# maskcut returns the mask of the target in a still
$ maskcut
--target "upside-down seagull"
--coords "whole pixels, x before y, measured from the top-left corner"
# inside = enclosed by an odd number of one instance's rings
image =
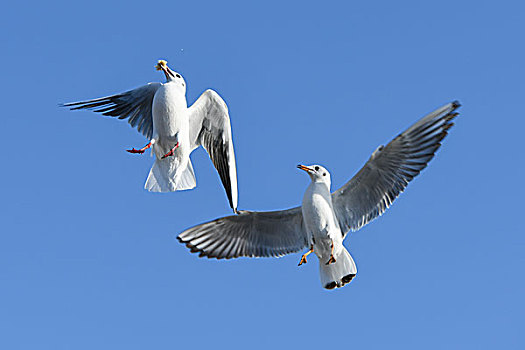
[[[376,149],[360,171],[342,187],[330,194],[330,173],[320,165],[299,165],[298,168],[307,172],[311,181],[303,197],[302,206],[286,210],[267,212],[240,211],[240,215],[225,217],[187,229],[176,238],[193,251],[210,258],[261,257],[277,257],[309,248],[300,260],[299,265],[306,263],[308,254],[314,252],[319,260],[321,285],[327,289],[341,287],[348,283],[356,276],[357,268],[351,256],[342,243],[348,231],[356,231],[383,213],[406,187],[408,183],[426,167],[429,161],[433,158],[448,130],[453,124],[452,120],[459,114],[455,110],[461,105],[456,101],[440,108],[424,117],[398,136],[385,146],[381,146]]]
[[[166,60],[159,60],[155,69],[164,71],[167,83],[153,83],[116,95],[85,101],[62,104],[72,110],[91,109],[104,115],[127,119],[129,123],[151,141],[141,149],[133,148],[127,152],[141,154],[150,147],[156,158],[144,187],[151,192],[166,192],[190,189],[197,185],[191,161],[189,157],[192,151],[200,146],[205,148],[218,172],[228,197],[231,208],[236,212],[238,199],[236,167],[228,108],[223,99],[214,91],[208,88],[191,107],[187,108],[186,93],[186,83],[182,76],[168,67]]]

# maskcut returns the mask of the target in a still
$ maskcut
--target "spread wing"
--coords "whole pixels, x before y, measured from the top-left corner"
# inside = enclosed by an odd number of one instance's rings
[[[332,194],[333,206],[341,228],[344,233],[357,230],[382,214],[405,188],[409,182],[423,170],[439,148],[443,139],[447,134],[448,129],[453,125],[452,120],[459,114],[454,111],[461,105],[456,101],[440,108],[424,117],[394,139],[384,147],[380,146],[356,175],[342,187]]]
[[[219,175],[228,197],[229,202],[231,207],[236,211],[238,199],[236,166],[230,121],[227,106],[223,99],[214,90],[206,90],[189,109],[190,131],[190,143],[192,143],[192,149],[202,145],[209,155]]]
[[[276,257],[299,251],[307,246],[307,235],[302,216],[301,208],[297,207],[289,210],[266,212],[257,212],[241,211],[239,215],[225,217],[193,227],[183,232],[177,237],[180,242],[185,244],[193,252],[199,252],[201,257],[206,256],[210,258],[225,259],[240,257]]]
[[[63,104],[64,107],[68,107],[72,110],[87,109],[99,112],[106,116],[118,117],[118,119],[128,119],[128,123],[149,139],[151,139],[153,130],[152,105],[153,99],[156,92],[162,83],[148,83],[150,84],[119,94],[86,101],[67,103]]]

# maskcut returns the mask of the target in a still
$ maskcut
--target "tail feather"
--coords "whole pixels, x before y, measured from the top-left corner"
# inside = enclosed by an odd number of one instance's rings
[[[163,159],[156,159],[154,164],[150,171],[144,188],[151,192],[167,192],[191,189],[196,186],[196,181],[192,165],[189,159],[183,170],[179,165],[179,160],[175,157],[170,157]]]
[[[344,246],[338,256],[335,256],[336,262],[328,265],[323,261],[319,260],[320,272],[320,277],[322,286],[327,289],[332,289],[342,287],[353,279],[357,273],[357,269],[354,260]]]
[[[188,161],[185,170],[180,173],[180,176],[176,179],[177,185],[177,190],[184,190],[191,189],[195,187],[196,187],[196,179],[194,173],[194,172],[191,161]]]

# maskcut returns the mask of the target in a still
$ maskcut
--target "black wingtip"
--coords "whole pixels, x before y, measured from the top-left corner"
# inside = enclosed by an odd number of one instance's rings
[[[349,274],[345,276],[344,276],[341,281],[342,281],[343,285],[344,285],[352,281],[352,279],[357,275],[355,274]]]
[[[190,251],[192,253],[198,254],[199,259],[200,258],[205,257],[209,258],[222,259],[222,257],[218,257],[210,254],[206,252],[202,249],[198,248],[194,245],[189,242],[184,240],[179,236],[176,236],[177,240],[181,243],[185,245]]]
[[[461,107],[461,103],[457,100],[456,100],[452,102],[452,105],[454,109],[456,109],[460,107]]]
[[[231,183],[229,176],[225,174],[224,175],[218,170],[220,178],[224,188],[226,188],[225,189],[226,194],[231,210],[232,208],[235,213],[237,210],[236,206],[235,208],[233,202],[233,197]]]
[[[336,288],[337,284],[335,281],[333,281],[329,283],[324,286],[325,289],[331,290],[335,288]]]
[[[340,280],[340,283],[335,281],[333,281],[324,285],[324,288],[330,290],[340,287],[342,287],[349,283],[353,280],[356,275],[357,274],[349,274],[345,276]]]

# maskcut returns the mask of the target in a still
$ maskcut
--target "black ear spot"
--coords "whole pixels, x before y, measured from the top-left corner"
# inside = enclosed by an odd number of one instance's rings
[[[315,170],[318,171],[319,169],[318,165],[317,167],[316,165]]]
[[[177,78],[181,78],[181,77],[177,72],[176,76]]]
[[[323,176],[326,176],[326,173],[323,173]]]

